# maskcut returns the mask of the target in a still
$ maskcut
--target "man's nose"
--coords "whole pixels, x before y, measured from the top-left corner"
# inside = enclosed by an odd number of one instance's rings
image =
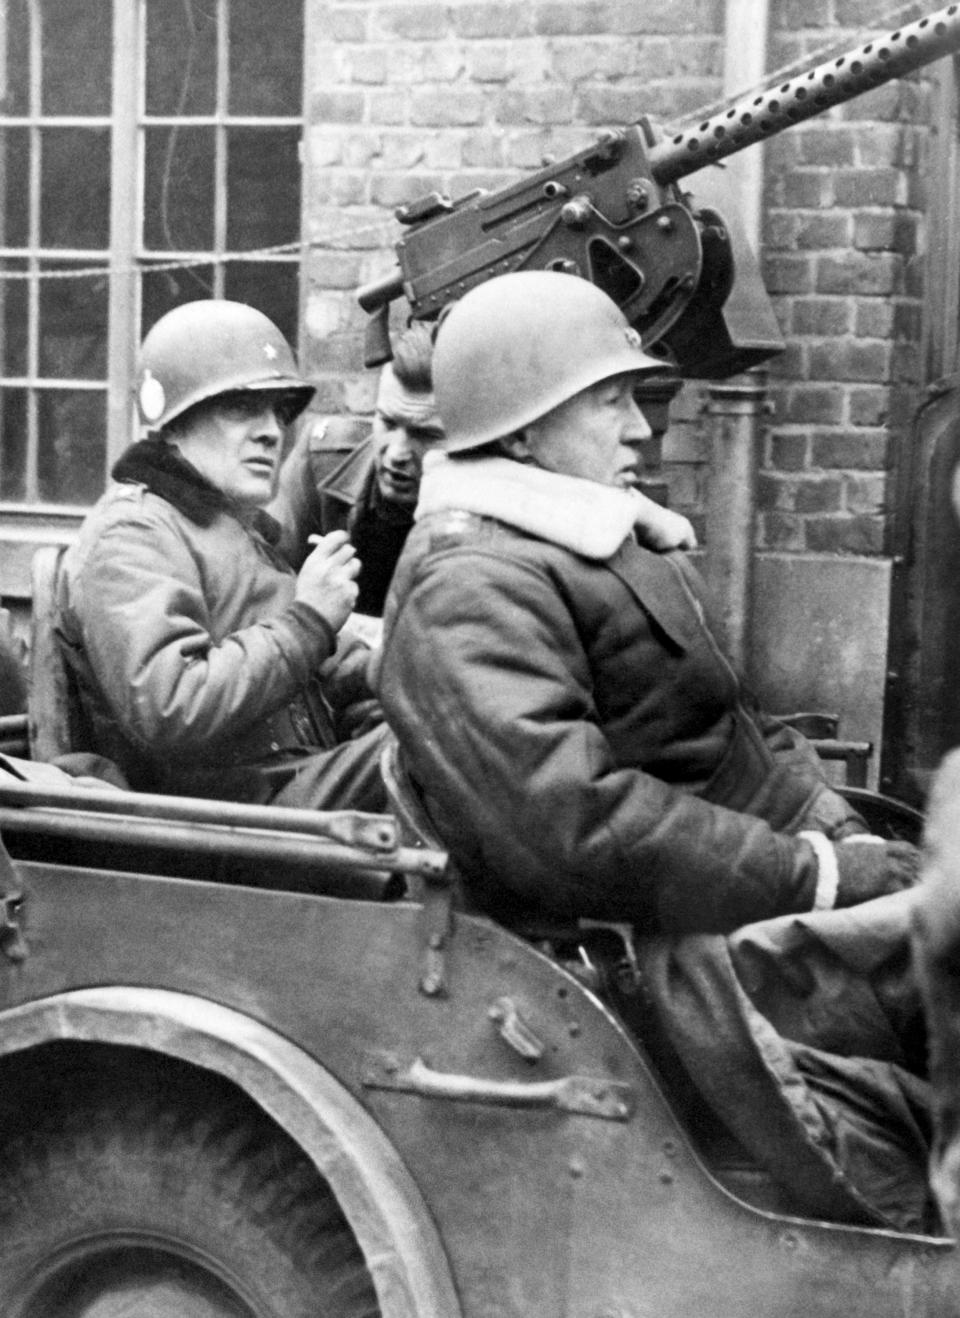
[[[264,406],[257,420],[257,439],[262,442],[272,447],[279,443],[283,436],[283,427],[276,408],[272,406]]]
[[[643,412],[638,405],[632,394],[628,401],[627,418],[624,433],[624,440],[628,443],[638,443],[651,437],[653,432]]]
[[[386,452],[390,462],[396,465],[408,464],[414,460],[415,454],[414,444],[405,428],[401,426],[396,428],[390,435],[386,448]]]

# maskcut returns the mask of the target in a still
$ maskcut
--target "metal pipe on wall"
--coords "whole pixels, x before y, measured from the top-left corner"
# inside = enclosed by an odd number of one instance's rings
[[[756,477],[758,449],[762,440],[761,419],[766,411],[766,373],[756,370],[709,386],[707,407],[711,458],[706,503],[706,575],[719,606],[720,622],[729,654],[740,667],[745,669],[750,616],[756,511]],[[769,0],[725,0],[724,97],[733,97],[761,82],[766,70]],[[763,151],[760,144],[729,158],[725,164],[739,200],[739,220],[749,244],[758,251],[762,227]]]

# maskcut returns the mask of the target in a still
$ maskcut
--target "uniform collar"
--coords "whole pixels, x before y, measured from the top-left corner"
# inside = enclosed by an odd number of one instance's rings
[[[439,451],[426,455],[415,520],[431,514],[455,510],[494,518],[548,542],[564,547],[586,558],[602,561],[612,557],[631,533],[641,508],[634,491],[605,486],[593,481],[549,471],[501,457],[453,458]]]

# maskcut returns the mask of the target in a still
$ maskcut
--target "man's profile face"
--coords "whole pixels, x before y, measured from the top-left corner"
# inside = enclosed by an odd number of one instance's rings
[[[432,393],[410,391],[400,383],[389,365],[381,372],[372,431],[377,481],[381,496],[388,501],[409,505],[415,504],[418,496],[424,453],[443,439],[443,431]]]
[[[289,413],[287,396],[278,391],[238,391],[218,396],[196,407],[185,419],[184,425],[171,436],[171,441],[184,457],[213,485],[229,498],[245,506],[263,507],[272,496],[278,465],[285,421]]]
[[[651,429],[633,397],[638,374],[628,373],[608,378],[585,389],[522,429],[520,443],[513,445],[514,454],[546,470],[620,488],[629,488],[636,482],[639,445],[651,436]]]

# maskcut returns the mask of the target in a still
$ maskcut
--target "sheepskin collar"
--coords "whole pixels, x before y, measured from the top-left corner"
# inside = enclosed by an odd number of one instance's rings
[[[493,518],[587,558],[600,561],[610,558],[632,531],[641,510],[639,498],[634,491],[605,486],[590,480],[552,472],[501,457],[451,458],[437,450],[425,457],[416,521],[432,513],[456,510]]]
[[[196,525],[209,526],[219,514],[226,513],[255,530],[270,544],[276,544],[281,529],[273,517],[260,509],[250,510],[237,504],[211,483],[169,443],[159,438],[149,438],[134,443],[119,459],[112,469],[112,478],[119,482],[140,484],[170,504]]]

